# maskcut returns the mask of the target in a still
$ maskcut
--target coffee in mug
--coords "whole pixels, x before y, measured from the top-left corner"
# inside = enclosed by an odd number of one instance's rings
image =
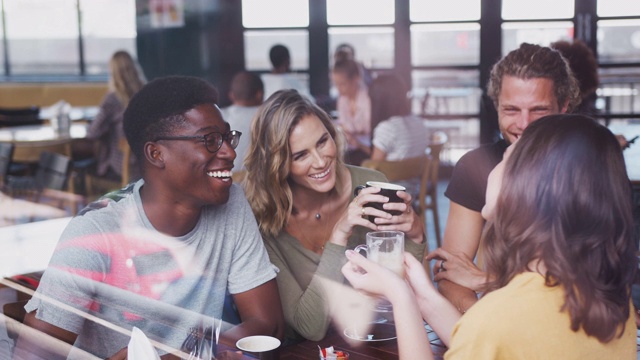
[[[381,189],[378,194],[385,196],[389,198],[389,202],[405,202],[397,195],[397,191],[406,191],[405,187],[403,186],[391,183],[375,181],[367,181],[365,185],[360,185],[355,188],[354,192],[354,196],[358,196],[361,190],[367,187],[376,187]],[[384,203],[372,202],[363,205],[367,207],[372,207],[389,213],[392,215],[399,215],[403,212],[396,210],[387,210],[383,208]],[[373,217],[369,217],[369,220],[373,222]]]

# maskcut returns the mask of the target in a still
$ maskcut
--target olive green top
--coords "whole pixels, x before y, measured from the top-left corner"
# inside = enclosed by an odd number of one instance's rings
[[[341,272],[342,266],[346,263],[345,250],[355,248],[358,244],[365,244],[365,235],[370,229],[356,225],[346,247],[330,243],[326,244],[322,253],[318,254],[304,247],[299,240],[293,237],[284,229],[275,237],[262,235],[271,261],[280,270],[276,278],[282,303],[284,315],[287,325],[286,337],[290,340],[296,340],[301,336],[307,339],[317,341],[323,338],[331,322],[329,315],[329,308],[320,279],[327,279],[343,284],[348,284]],[[367,181],[387,181],[386,177],[378,171],[359,167],[347,166],[351,174],[352,184],[352,193],[356,186],[363,184]],[[412,241],[405,241],[405,250],[415,256],[418,260],[422,261],[426,245],[416,243]]]

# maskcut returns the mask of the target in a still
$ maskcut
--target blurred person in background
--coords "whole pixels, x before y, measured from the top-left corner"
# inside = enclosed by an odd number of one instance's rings
[[[143,87],[146,82],[145,76],[137,63],[127,51],[117,51],[112,56],[109,62],[109,92],[105,97],[96,116],[91,122],[86,137],[91,140],[95,140],[96,175],[114,180],[120,180],[122,176],[122,170],[123,154],[120,150],[118,145],[121,139],[125,138],[122,124],[124,111],[132,97]],[[141,176],[137,170],[135,156],[131,156],[132,181]]]
[[[278,90],[289,89],[294,89],[314,102],[314,98],[310,93],[308,84],[297,74],[291,71],[291,58],[289,49],[285,45],[279,44],[272,46],[269,52],[269,58],[272,65],[271,73],[260,75],[264,85],[264,99],[266,99]]]
[[[252,119],[263,101],[264,91],[264,86],[262,81],[258,75],[248,72],[240,72],[233,77],[229,94],[232,103],[233,104],[221,110],[224,119],[230,124],[231,128],[239,131],[243,134],[236,151],[235,169],[244,169],[244,158],[251,138],[250,127]]]
[[[332,70],[332,80],[337,89],[339,94],[336,106],[337,110],[337,123],[347,139],[347,151],[345,157],[345,163],[353,165],[360,165],[363,160],[369,157],[371,134],[371,102],[369,96],[367,87],[362,80],[360,70],[358,64],[352,60],[341,60],[336,63]]]
[[[373,130],[371,159],[395,161],[417,157],[425,154],[429,141],[429,131],[424,125],[423,119],[411,114],[411,104],[408,95],[409,88],[398,76],[390,74],[379,75],[369,87],[369,94],[371,101],[371,121]],[[418,194],[420,179],[416,179],[412,181],[401,182],[415,198]]]

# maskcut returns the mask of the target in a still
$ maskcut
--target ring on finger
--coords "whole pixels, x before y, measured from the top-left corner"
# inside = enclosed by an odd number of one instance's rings
[[[447,271],[446,270],[444,266],[445,260],[442,260],[439,267],[439,272],[443,271]]]
[[[365,214],[365,207],[361,207],[361,215],[364,216]]]

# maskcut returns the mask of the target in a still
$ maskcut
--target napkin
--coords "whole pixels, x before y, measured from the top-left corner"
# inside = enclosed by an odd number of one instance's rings
[[[134,327],[132,331],[131,337],[130,341],[128,345],[128,351],[127,360],[161,360],[158,354],[144,333],[138,328]]]

